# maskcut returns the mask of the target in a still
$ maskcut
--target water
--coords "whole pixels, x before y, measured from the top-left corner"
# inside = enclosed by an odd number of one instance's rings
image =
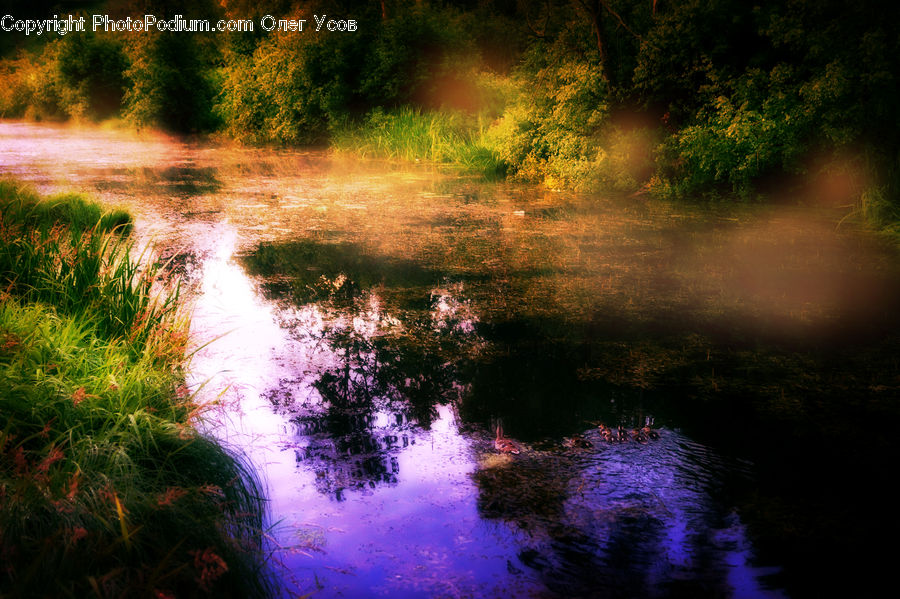
[[[0,174],[30,182],[43,191],[83,190],[111,205],[124,205],[137,215],[136,236],[154,245],[189,291],[195,352],[188,382],[210,406],[207,431],[249,456],[269,490],[273,566],[285,596],[314,592],[317,597],[455,597],[782,596],[780,562],[760,558],[738,511],[761,475],[748,450],[711,442],[712,415],[683,398],[736,385],[722,369],[747,346],[794,347],[840,334],[894,299],[883,279],[887,258],[860,269],[857,258],[870,242],[834,233],[833,222],[800,209],[677,207],[636,198],[589,197],[479,181],[435,169],[343,160],[314,152],[221,147],[163,137],[0,122]],[[633,430],[649,424],[657,438],[619,443],[603,439],[599,424]],[[522,450],[515,456],[494,450],[496,423]],[[752,384],[756,362],[740,358]]]

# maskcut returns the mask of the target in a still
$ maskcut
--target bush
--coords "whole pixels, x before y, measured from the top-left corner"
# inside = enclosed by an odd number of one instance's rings
[[[459,14],[449,10],[423,5],[399,12],[376,27],[365,28],[348,35],[322,33],[292,34],[273,33],[264,38],[248,57],[246,50],[229,52],[226,57],[223,88],[216,108],[231,136],[255,143],[311,144],[325,141],[332,130],[343,129],[375,108],[393,109],[405,105],[425,110],[442,107],[475,111],[481,107],[483,98],[472,77],[477,60],[477,52]]]
[[[469,76],[478,64],[478,55],[473,39],[464,25],[461,15],[453,11],[426,6],[418,6],[403,11],[381,25],[368,53],[360,90],[369,105],[390,107],[406,104],[424,108],[478,109],[478,103],[474,96],[476,92]]]
[[[58,43],[57,68],[59,72],[63,101],[67,114],[72,117],[83,118],[104,119],[117,114],[122,104],[126,82],[124,73],[128,67],[128,61],[120,44],[113,37],[104,37],[94,34],[89,28],[87,32],[64,36]]]
[[[155,126],[181,133],[209,130],[213,128],[215,123],[213,112],[214,87],[211,80],[208,62],[202,55],[201,48],[194,42],[196,35],[174,32],[137,34],[131,38],[128,52],[131,64],[125,72],[129,87],[125,95],[125,118],[137,126]]]
[[[795,172],[800,168],[799,161],[806,149],[804,120],[795,113],[775,112],[764,107],[761,111],[749,107],[747,103],[737,106],[727,98],[719,97],[713,110],[698,123],[684,128],[671,138],[667,147],[668,164],[676,164],[679,188],[682,193],[695,193],[705,190],[718,190],[729,191],[745,196],[751,192],[756,181],[764,175],[782,172]]]
[[[490,146],[510,168],[511,172],[521,179],[542,181],[551,187],[595,188],[599,179],[597,159],[601,134],[607,122],[609,111],[607,82],[603,75],[596,52],[586,48],[580,55],[572,53],[564,44],[546,48],[538,44],[532,49],[527,62],[518,74],[518,91],[515,99],[488,135]]]
[[[223,88],[216,109],[232,137],[253,143],[272,142],[287,144],[310,144],[324,142],[330,125],[346,119],[352,106],[359,101],[355,91],[364,43],[361,37],[326,34],[316,38],[291,34],[273,34],[261,42],[250,57],[231,53],[224,74]]]
[[[0,116],[19,118],[23,117],[33,120],[62,119],[66,114],[61,91],[62,87],[57,66],[57,54],[58,46],[50,44],[39,54],[25,54],[15,60],[7,62],[0,69]]]
[[[116,41],[89,32],[67,35],[44,45],[42,50],[24,54],[14,61],[7,61],[0,69],[0,115],[8,117],[24,117],[35,120],[72,118],[79,119],[102,119],[115,115],[120,109],[125,85],[124,72],[128,64],[121,47]]]

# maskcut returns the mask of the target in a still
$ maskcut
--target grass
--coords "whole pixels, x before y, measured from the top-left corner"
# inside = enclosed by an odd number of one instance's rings
[[[182,379],[187,320],[178,309],[177,292],[153,293],[152,282],[158,274],[153,267],[141,268],[123,231],[131,225],[123,212],[105,213],[79,196],[60,196],[44,200],[12,183],[0,183],[0,496],[0,596],[56,597],[107,596],[264,596],[269,590],[261,568],[262,497],[249,467],[211,440],[200,436],[191,425],[201,415]]]
[[[505,176],[506,166],[485,142],[486,124],[480,118],[465,117],[461,114],[437,111],[426,112],[406,107],[390,112],[379,109],[372,111],[362,123],[338,127],[332,134],[332,146],[339,151],[352,153],[365,157],[377,157],[414,162],[419,161],[457,164],[470,171],[492,178]]]
[[[121,233],[130,233],[133,224],[127,211],[122,209],[104,210],[98,205],[77,194],[61,194],[48,198],[42,198],[32,190],[11,181],[0,181],[0,195],[6,221],[35,229],[41,230],[62,224],[74,232],[83,233],[96,227],[101,231],[117,231]]]

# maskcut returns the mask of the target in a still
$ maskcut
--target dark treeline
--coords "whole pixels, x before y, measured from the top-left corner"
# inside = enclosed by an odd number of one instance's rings
[[[870,1],[804,0],[749,4],[741,0],[471,0],[464,2],[316,0],[236,0],[183,3],[171,0],[112,0],[108,2],[46,3],[25,13],[5,2],[3,12],[19,17],[74,13],[143,16],[254,20],[253,33],[80,33],[26,38],[22,33],[2,33],[0,116],[40,119],[122,119],[134,125],[160,127],[178,132],[221,132],[248,143],[331,144],[392,155],[451,161],[556,187],[643,190],[670,197],[753,196],[825,174],[846,182],[841,198],[877,224],[890,228],[900,219],[900,129],[894,111],[898,90],[900,38],[896,29],[900,8]],[[264,32],[259,25],[263,15],[307,20],[304,32]],[[356,32],[314,31],[313,14],[357,21]]]

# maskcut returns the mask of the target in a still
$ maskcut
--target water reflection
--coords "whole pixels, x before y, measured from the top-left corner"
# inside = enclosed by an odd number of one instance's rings
[[[448,287],[432,290],[425,310],[417,318],[401,320],[386,310],[376,291],[362,289],[358,282],[341,273],[333,278],[321,273],[301,287],[297,280],[283,290],[296,301],[301,297],[307,303],[293,308],[283,307],[279,321],[305,353],[305,370],[292,378],[281,379],[278,385],[264,393],[278,411],[289,417],[299,440],[294,452],[299,465],[315,472],[316,488],[340,501],[350,490],[366,491],[380,485],[396,484],[400,473],[397,454],[416,442],[410,431],[428,429],[438,415],[438,406],[458,404],[463,387],[456,366],[439,348],[451,339],[457,340],[456,355],[464,351],[463,346],[477,344],[472,315],[465,301],[454,297]],[[291,252],[296,259],[304,254]],[[278,286],[268,288],[271,295]]]
[[[737,516],[712,500],[724,478],[748,474],[740,464],[726,463],[711,452],[674,431],[663,431],[660,441],[649,445],[627,444],[603,444],[594,430],[586,434],[601,450],[576,452],[530,452],[524,458],[508,459],[487,456],[474,477],[479,489],[479,509],[485,517],[507,520],[528,533],[528,541],[518,556],[523,564],[539,572],[549,588],[563,596],[670,596],[677,593],[692,596],[758,596],[766,594],[757,577],[768,572],[755,570],[749,565],[747,539]]]
[[[348,501],[349,493],[368,494],[381,486],[400,486],[405,473],[401,469],[402,455],[416,444],[416,432],[429,429],[442,405],[450,408],[470,442],[475,462],[471,476],[480,517],[508,524],[519,542],[514,558],[506,559],[510,576],[537,580],[555,596],[644,596],[699,595],[765,596],[760,577],[769,571],[754,569],[743,526],[734,512],[714,499],[729,478],[751,479],[748,466],[723,460],[714,453],[673,430],[651,431],[652,439],[640,437],[640,427],[653,422],[653,414],[644,407],[642,394],[617,393],[577,372],[578,356],[590,345],[577,325],[565,335],[547,336],[547,323],[522,322],[486,323],[470,293],[477,295],[478,281],[449,283],[445,274],[376,258],[362,249],[307,242],[300,244],[264,245],[242,259],[252,273],[262,275],[269,299],[282,302],[282,325],[299,344],[329,356],[290,384],[304,383],[317,393],[298,402],[284,380],[268,393],[272,403],[292,417],[297,439],[295,454],[298,467],[315,472],[315,489],[338,502]],[[494,452],[488,421],[502,417],[519,436],[534,439],[516,456]],[[632,427],[636,434],[611,441],[603,426],[586,428],[585,418],[599,415],[616,427]],[[579,442],[564,442],[559,432],[582,431]],[[443,286],[429,285],[443,276]]]
[[[848,312],[862,313],[837,283],[861,280],[856,275],[829,276],[807,249],[821,246],[821,229],[801,230],[798,257],[785,259],[776,270],[783,225],[761,231],[716,214],[630,200],[618,202],[478,184],[432,171],[380,165],[345,168],[318,154],[204,146],[194,142],[16,124],[0,126],[2,170],[50,189],[78,187],[138,213],[138,236],[155,239],[172,272],[183,276],[194,298],[194,330],[200,347],[191,362],[190,381],[203,399],[224,401],[209,431],[247,452],[267,477],[286,589],[329,596],[619,596],[716,595],[757,596],[767,591],[731,495],[748,487],[748,465],[723,458],[685,433],[715,419],[713,407],[695,415],[681,405],[687,392],[717,393],[728,384],[715,354],[731,356],[731,381],[740,368],[758,366],[741,351],[783,336],[797,339]],[[662,428],[654,443],[606,443],[592,421],[637,428],[650,419]],[[523,450],[515,457],[494,451],[492,421],[498,419]],[[886,305],[889,292],[871,286],[870,307]],[[564,442],[581,434],[591,446]],[[820,299],[801,286],[811,281]]]

